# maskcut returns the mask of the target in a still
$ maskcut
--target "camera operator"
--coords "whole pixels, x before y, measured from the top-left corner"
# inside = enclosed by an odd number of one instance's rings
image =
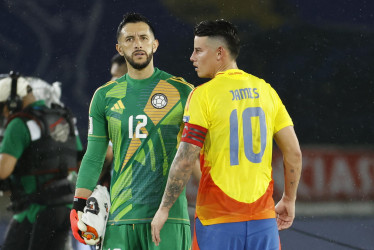
[[[9,184],[11,204],[9,208],[14,214],[8,228],[2,249],[64,249],[69,242],[68,238],[70,229],[69,218],[75,183],[73,177],[77,167],[77,153],[83,149],[77,133],[72,114],[68,109],[56,104],[46,105],[44,100],[37,100],[34,95],[28,79],[12,72],[9,76],[0,80],[0,111],[6,122],[0,149],[0,180],[6,180]]]

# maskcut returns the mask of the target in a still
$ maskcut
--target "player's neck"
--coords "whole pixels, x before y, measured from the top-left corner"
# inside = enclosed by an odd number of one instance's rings
[[[128,70],[128,75],[133,79],[144,79],[148,78],[152,76],[154,72],[154,68],[153,61],[152,61],[144,68],[139,70],[132,67],[129,67]]]
[[[214,75],[214,76],[219,72],[223,72],[227,70],[234,69],[238,69],[238,67],[236,61],[229,61],[229,62],[218,65],[218,66]]]

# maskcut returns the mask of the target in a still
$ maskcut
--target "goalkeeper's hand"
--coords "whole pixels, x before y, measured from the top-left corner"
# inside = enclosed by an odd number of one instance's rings
[[[86,205],[87,198],[75,197],[74,198],[73,207],[70,214],[70,219],[72,232],[75,239],[84,244],[88,244],[93,245],[97,243],[98,243],[99,239],[96,232],[96,236],[95,237],[95,232],[89,232],[91,231],[95,231],[88,226],[84,223],[81,220],[83,213],[84,208]]]
[[[97,185],[89,198],[87,199],[85,208],[84,208],[82,216],[78,224],[79,229],[83,232],[82,236],[86,243],[90,245],[96,245],[104,237],[106,225],[109,213],[110,205],[110,196],[106,188],[102,186]]]
[[[84,244],[93,245],[97,245],[105,234],[106,223],[108,218],[110,206],[110,196],[106,188],[102,186],[97,185],[91,195],[87,200],[86,198],[74,197],[73,208],[70,215],[71,225],[72,231],[75,238],[80,242]]]

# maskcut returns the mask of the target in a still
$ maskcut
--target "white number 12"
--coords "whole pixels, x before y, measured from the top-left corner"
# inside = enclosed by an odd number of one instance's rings
[[[135,129],[135,137],[138,138],[146,138],[147,136],[147,134],[141,134],[140,132],[141,128],[146,126],[147,124],[147,116],[145,115],[137,115],[136,118],[137,120],[141,120],[141,122],[137,124],[136,128]],[[129,130],[129,138],[133,138],[133,116],[132,114],[129,118],[128,124]]]

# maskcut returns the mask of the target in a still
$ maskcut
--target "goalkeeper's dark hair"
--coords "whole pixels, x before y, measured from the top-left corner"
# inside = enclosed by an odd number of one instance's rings
[[[203,21],[196,25],[194,29],[194,35],[201,37],[206,36],[214,38],[214,37],[219,38],[223,38],[227,45],[229,51],[233,59],[236,59],[239,53],[240,49],[240,41],[236,27],[231,23],[223,19],[212,21],[209,20]]]
[[[132,12],[133,13],[126,13],[123,17],[123,19],[119,25],[117,31],[117,39],[118,41],[122,28],[128,23],[135,23],[142,22],[146,23],[149,27],[153,35],[155,36],[155,32],[154,28],[148,19],[142,15],[141,14]]]

